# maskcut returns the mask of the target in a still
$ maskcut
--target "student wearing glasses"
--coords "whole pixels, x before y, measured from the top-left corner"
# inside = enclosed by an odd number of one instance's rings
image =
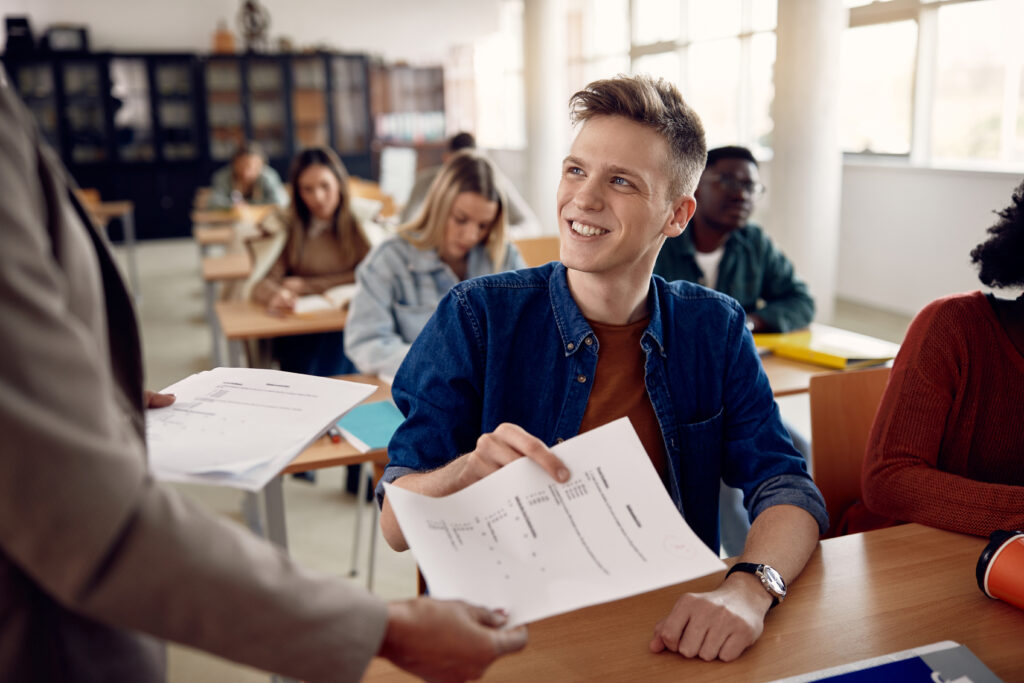
[[[728,146],[709,150],[705,168],[695,192],[696,210],[690,224],[680,237],[666,242],[655,264],[654,272],[668,280],[686,280],[704,285],[735,298],[746,312],[747,327],[753,332],[784,332],[808,326],[814,314],[814,303],[804,282],[796,277],[792,264],[759,227],[748,221],[756,200],[766,190],[759,180],[758,164],[750,151],[745,147]],[[722,485],[721,494],[722,549],[730,556],[741,553],[750,524],[739,491]],[[786,424],[787,429],[797,448],[807,458],[810,450],[805,438]]]
[[[758,164],[750,151],[744,147],[728,146],[709,150],[707,163],[695,193],[697,208],[689,227],[678,239],[669,240],[659,255],[654,272],[668,280],[685,280],[699,283],[736,298],[746,311],[748,327],[754,332],[784,332],[805,327],[811,322],[815,308],[806,284],[797,277],[791,263],[758,226],[748,222],[757,198],[763,194],[765,188],[759,181]]]

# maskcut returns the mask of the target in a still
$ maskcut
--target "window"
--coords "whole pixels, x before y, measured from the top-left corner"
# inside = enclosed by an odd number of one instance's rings
[[[908,20],[853,28],[844,31],[841,50],[840,111],[841,144],[845,151],[905,155],[910,153],[915,54],[917,39],[917,22]]]

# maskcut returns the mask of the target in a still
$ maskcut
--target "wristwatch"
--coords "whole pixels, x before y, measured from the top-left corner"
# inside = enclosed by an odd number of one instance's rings
[[[743,572],[753,574],[759,578],[764,588],[773,598],[770,609],[774,607],[786,598],[787,588],[785,582],[779,573],[769,565],[744,562],[740,562],[732,566],[726,574],[726,578],[734,572]]]

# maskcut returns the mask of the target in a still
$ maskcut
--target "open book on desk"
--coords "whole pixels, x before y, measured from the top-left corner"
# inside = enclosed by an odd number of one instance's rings
[[[881,364],[893,359],[899,350],[899,345],[872,337],[825,325],[813,324],[807,329],[778,334],[754,334],[754,340],[759,352],[768,351],[778,356],[838,369],[847,369]]]
[[[938,680],[953,683],[1000,683],[1000,679],[965,646],[953,641],[943,641],[932,644],[778,680],[772,683],[807,683],[818,682],[841,683],[933,683]]]
[[[353,296],[357,287],[355,283],[334,286],[321,294],[306,295],[298,298],[293,312],[297,315],[308,315],[323,311],[340,310],[346,307]]]

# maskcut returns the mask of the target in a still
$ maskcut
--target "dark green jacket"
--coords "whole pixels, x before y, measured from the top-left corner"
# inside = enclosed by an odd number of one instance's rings
[[[709,286],[738,300],[747,313],[757,313],[772,330],[784,332],[805,327],[811,322],[815,308],[806,284],[796,277],[791,263],[757,225],[749,224],[731,234],[725,244],[717,283],[707,283],[694,257],[695,249],[689,229],[678,237],[667,240],[659,255],[653,272],[669,280],[686,280]]]

